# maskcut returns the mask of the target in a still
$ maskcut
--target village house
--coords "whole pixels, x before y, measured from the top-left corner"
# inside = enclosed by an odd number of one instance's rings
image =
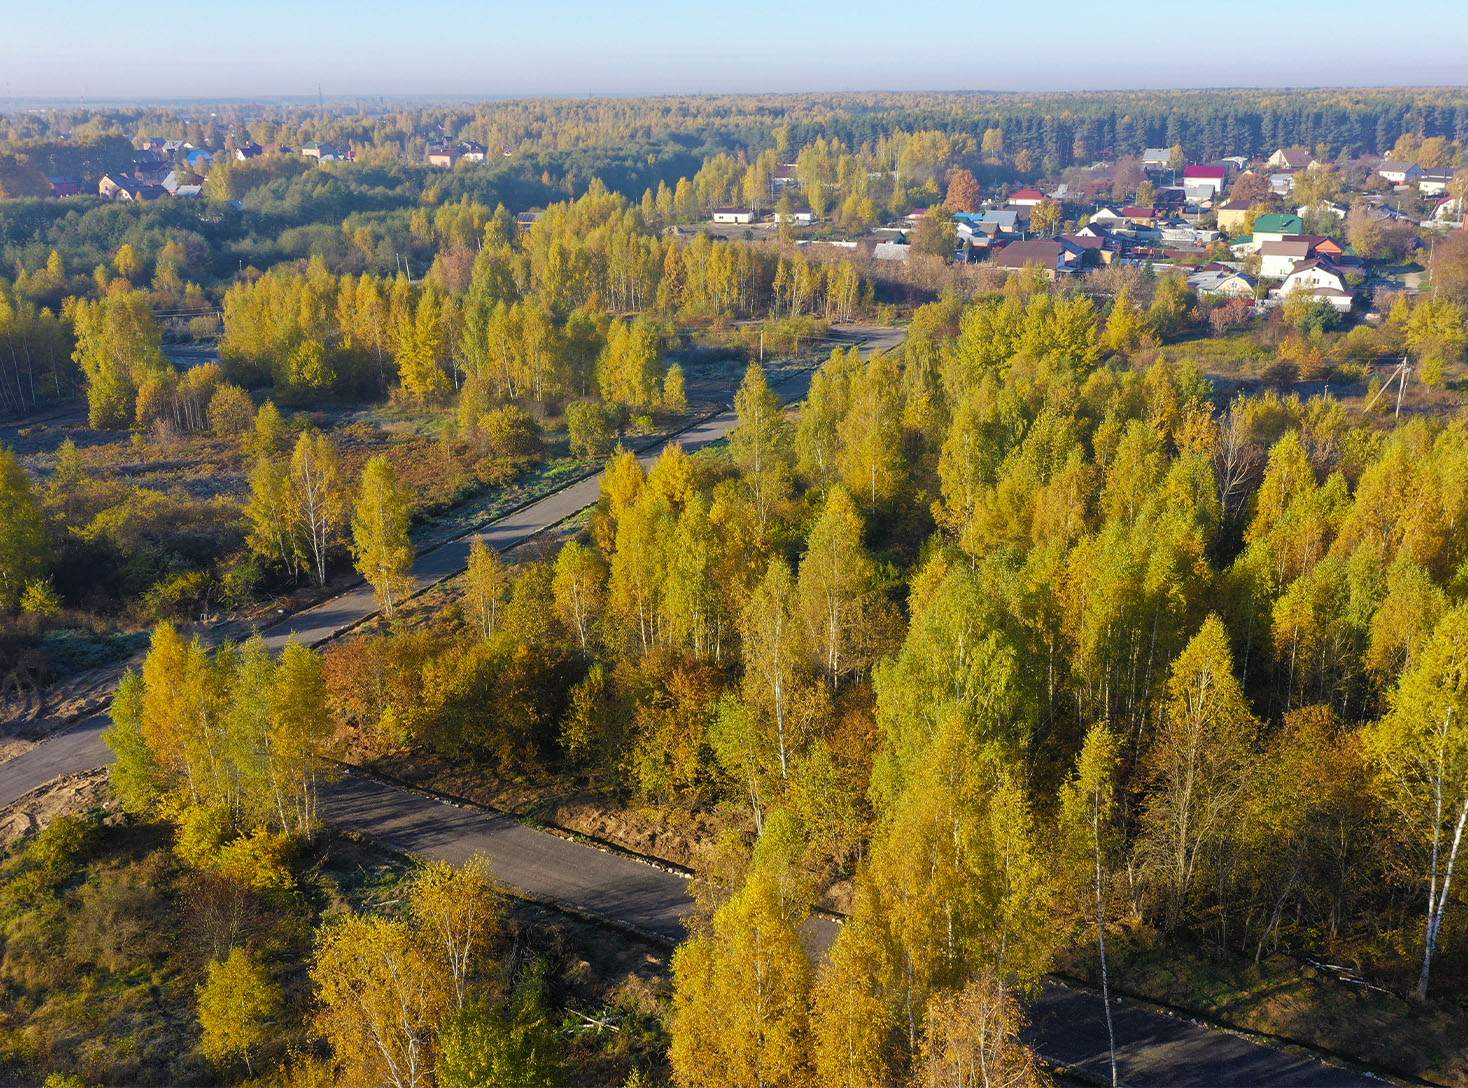
[[[753,210],[748,208],[726,207],[713,209],[712,218],[713,223],[732,224],[749,224],[754,222],[755,214]]]
[[[1294,183],[1294,171],[1271,173],[1268,177],[1271,191],[1282,196],[1286,195],[1293,191]]]
[[[438,146],[429,149],[427,160],[429,165],[442,168],[451,168],[456,165],[461,157],[461,153],[458,147]]]
[[[1284,298],[1295,292],[1302,292],[1319,301],[1327,302],[1340,313],[1349,311],[1354,300],[1354,295],[1347,286],[1344,272],[1325,258],[1319,257],[1299,262],[1285,278],[1275,294],[1280,298]]]
[[[1141,165],[1145,168],[1164,168],[1170,165],[1171,159],[1171,151],[1167,148],[1146,148],[1143,152],[1141,158]]]
[[[1256,245],[1272,241],[1281,241],[1288,237],[1302,234],[1304,229],[1303,220],[1300,216],[1288,213],[1267,213],[1257,216],[1252,229],[1252,240]]]
[[[134,179],[104,175],[99,184],[99,195],[106,200],[118,202],[151,202],[168,196],[169,192],[160,185],[140,182]]]
[[[1192,165],[1185,167],[1183,174],[1184,187],[1188,190],[1189,197],[1193,199],[1193,190],[1209,190],[1208,197],[1215,196],[1222,191],[1227,178],[1228,167],[1224,165]]]
[[[1039,239],[1035,240],[1012,242],[1001,249],[991,259],[991,263],[998,268],[1010,270],[1021,270],[1031,266],[1039,266],[1052,281],[1062,274],[1072,274],[1080,270],[1082,254],[1076,249],[1068,246],[1058,239]]]
[[[300,152],[301,156],[321,162],[336,160],[339,156],[337,150],[332,143],[324,142],[313,142],[303,145]]]
[[[771,176],[772,188],[778,190],[789,186],[799,184],[796,175],[796,166],[792,163],[777,165]]]
[[[1418,191],[1425,196],[1439,196],[1446,193],[1453,177],[1452,173],[1423,173],[1417,180]]]
[[[1155,207],[1130,206],[1122,208],[1121,216],[1135,227],[1153,227],[1157,220],[1157,213]]]
[[[808,207],[791,207],[784,213],[777,208],[773,214],[774,222],[780,224],[785,222],[787,215],[790,223],[798,225],[809,225],[814,223],[816,218],[812,209]]]
[[[1019,211],[1013,209],[992,209],[981,212],[976,216],[964,216],[983,229],[985,233],[992,234],[1001,231],[1009,233],[1017,233],[1022,227]]]
[[[264,154],[264,150],[258,143],[248,142],[238,146],[235,150],[235,159],[242,162],[257,158]]]
[[[1232,235],[1243,231],[1251,205],[1249,201],[1241,200],[1224,202],[1215,208],[1216,223],[1219,229]]]
[[[1080,263],[1083,267],[1093,267],[1104,264],[1110,264],[1119,254],[1116,250],[1108,248],[1106,239],[1098,234],[1082,234],[1078,232],[1074,234],[1061,235],[1057,238],[1062,244],[1079,255]]]
[[[1045,199],[1045,195],[1041,190],[1032,188],[1019,189],[1008,197],[1007,204],[1012,207],[1032,207],[1038,205]]]
[[[48,180],[50,187],[50,195],[54,197],[62,197],[80,194],[80,180],[67,176],[50,176]]]
[[[904,242],[890,241],[878,241],[873,248],[873,258],[880,260],[892,260],[905,261],[909,259],[912,247]]]
[[[1260,260],[1259,275],[1267,279],[1283,279],[1291,274],[1297,264],[1309,258],[1311,249],[1309,241],[1297,240],[1281,241],[1265,241],[1259,246],[1258,253]]]
[[[1317,161],[1308,148],[1302,147],[1280,148],[1274,152],[1266,162],[1269,167],[1284,171],[1295,171],[1307,169],[1317,164]]]
[[[1386,159],[1377,169],[1376,173],[1391,184],[1396,185],[1405,185],[1422,177],[1424,172],[1420,166],[1415,163],[1404,163]]]
[[[1233,298],[1256,298],[1257,281],[1248,274],[1225,265],[1217,264],[1205,267],[1188,276],[1186,283],[1201,295],[1214,295]]]

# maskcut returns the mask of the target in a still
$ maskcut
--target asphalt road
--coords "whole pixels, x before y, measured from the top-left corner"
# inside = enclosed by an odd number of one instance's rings
[[[419,555],[413,569],[415,592],[424,590],[466,569],[471,540],[477,536],[499,551],[508,550],[598,501],[601,483],[600,472],[539,499],[472,534],[443,543]],[[0,764],[0,808],[61,775],[89,770],[110,763],[112,758],[99,736],[111,721],[104,713],[85,721]],[[328,600],[293,614],[263,631],[267,645],[277,651],[292,640],[309,646],[319,645],[378,612],[373,590],[359,579]],[[725,438],[738,419],[730,409],[698,422],[670,439],[691,452]],[[835,330],[840,340],[886,350],[902,342],[901,329],[849,327]],[[774,386],[786,402],[803,398],[809,383],[809,372],[798,372]],[[640,460],[649,464],[661,454],[661,445],[640,454]]]
[[[488,857],[498,880],[515,893],[625,926],[662,940],[679,941],[686,934],[683,919],[691,905],[684,875],[524,825],[509,817],[461,807],[351,773],[323,790],[322,815],[337,826],[361,832],[389,848],[422,857],[461,862],[478,853]],[[1362,1085],[1375,1082],[1313,1060],[1297,1057],[1175,1018],[1120,1005],[1115,1010],[1122,1083],[1133,1085]],[[1108,1078],[1105,1029],[1095,995],[1051,985],[1033,1005],[1032,1042],[1046,1060]],[[93,769],[112,761],[99,736],[110,721],[100,714],[0,765],[0,808],[61,775]],[[296,614],[266,631],[267,643],[277,649],[292,639],[310,646],[324,642],[373,614],[377,608],[370,587],[357,585],[319,605]],[[597,501],[600,476],[575,483],[486,527],[478,535],[497,550],[512,547]],[[457,573],[466,566],[470,537],[463,537],[422,554],[413,572],[420,591]],[[674,439],[690,451],[722,439],[736,422],[729,411],[700,422]],[[838,931],[835,922],[817,918],[808,923],[803,937],[813,953],[823,952]],[[789,401],[803,397],[808,376],[788,380],[778,391]],[[872,346],[887,348],[901,342],[900,330],[881,330]],[[661,451],[656,449],[641,455],[649,462]]]
[[[489,859],[496,878],[513,892],[621,925],[662,940],[677,942],[687,934],[682,921],[691,907],[687,877],[633,858],[532,828],[503,815],[488,813],[350,774],[324,790],[322,813],[335,826],[358,831],[392,850],[458,864],[479,853]],[[1119,1080],[1128,1086],[1194,1086],[1247,1085],[1354,1086],[1379,1083],[1309,1058],[1295,1056],[1181,1019],[1119,1004],[1113,1008],[1118,1044]],[[1098,995],[1049,983],[1032,1005],[1029,1041],[1047,1061],[1109,1081],[1106,1033]],[[826,918],[812,918],[803,935],[807,948],[818,956],[833,942],[839,926]]]

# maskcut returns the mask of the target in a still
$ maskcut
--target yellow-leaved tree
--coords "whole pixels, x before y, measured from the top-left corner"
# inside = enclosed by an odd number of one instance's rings
[[[389,619],[393,616],[396,605],[409,595],[414,587],[411,569],[414,554],[408,533],[410,513],[407,493],[398,484],[391,464],[385,456],[378,455],[371,458],[365,466],[352,518],[352,549],[358,570],[373,588],[378,601]]]

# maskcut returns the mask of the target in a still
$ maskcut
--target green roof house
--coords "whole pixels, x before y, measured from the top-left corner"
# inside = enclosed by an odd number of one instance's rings
[[[1290,213],[1266,213],[1257,217],[1253,225],[1253,242],[1280,241],[1284,236],[1304,233],[1304,223],[1300,216]]]

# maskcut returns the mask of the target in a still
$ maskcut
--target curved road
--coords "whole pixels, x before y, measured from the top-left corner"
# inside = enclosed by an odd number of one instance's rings
[[[679,942],[687,934],[682,920],[691,907],[686,876],[628,857],[532,828],[507,816],[460,805],[428,794],[409,791],[350,773],[324,790],[322,809],[334,825],[357,831],[396,851],[458,864],[479,853],[489,858],[496,878],[513,892],[610,922],[662,941]],[[1125,1085],[1194,1086],[1245,1085],[1360,1086],[1380,1083],[1309,1058],[1296,1056],[1178,1018],[1119,1004],[1113,1009],[1118,1045],[1119,1080]],[[1047,1061],[1091,1079],[1109,1080],[1106,1032],[1097,994],[1048,983],[1030,1008],[1029,1041]],[[837,923],[814,917],[804,931],[807,946],[818,955],[835,938]]]
[[[489,857],[497,878],[515,893],[632,929],[654,939],[675,943],[686,935],[683,919],[690,906],[685,875],[526,826],[507,816],[465,807],[350,773],[324,790],[323,813],[336,825],[362,833],[389,848],[418,856],[461,862],[477,853]],[[1115,1010],[1121,1080],[1130,1085],[1364,1085],[1372,1082],[1343,1070],[1163,1015],[1120,1005]],[[1105,1033],[1094,995],[1050,984],[1032,1006],[1032,1042],[1048,1061],[1109,1081]],[[100,714],[0,765],[0,808],[61,775],[93,769],[112,761],[99,736],[110,721]],[[511,514],[475,534],[499,550],[507,550],[596,502],[600,488],[600,474],[574,483]],[[328,640],[377,612],[371,589],[362,583],[267,630],[266,641],[273,649],[295,640],[312,646]],[[414,567],[415,589],[423,590],[465,569],[471,534],[423,552]],[[691,451],[720,440],[734,427],[735,413],[726,410],[671,438]],[[835,938],[836,923],[815,917],[806,927],[806,944],[819,953]],[[808,374],[786,379],[780,390],[790,401],[803,395]],[[881,330],[867,345],[886,348],[901,342],[899,330]],[[662,451],[660,445],[640,456],[649,462]]]
[[[480,530],[435,546],[419,555],[413,569],[415,594],[464,571],[471,542],[476,536],[497,550],[505,551],[572,516],[599,500],[601,472],[572,483],[511,513]],[[110,763],[112,757],[99,738],[111,720],[103,713],[48,739],[0,765],[0,809],[61,775],[93,769]],[[266,644],[276,651],[292,640],[311,646],[319,645],[378,613],[374,591],[360,579],[340,593],[264,630]],[[651,464],[669,443],[678,443],[690,452],[721,440],[732,430],[738,418],[730,409],[698,422],[639,455],[644,464]],[[900,344],[904,334],[901,329],[849,327],[834,328],[838,341],[862,345],[864,349],[887,350]],[[772,383],[786,401],[803,398],[809,383],[809,371],[798,371]]]

